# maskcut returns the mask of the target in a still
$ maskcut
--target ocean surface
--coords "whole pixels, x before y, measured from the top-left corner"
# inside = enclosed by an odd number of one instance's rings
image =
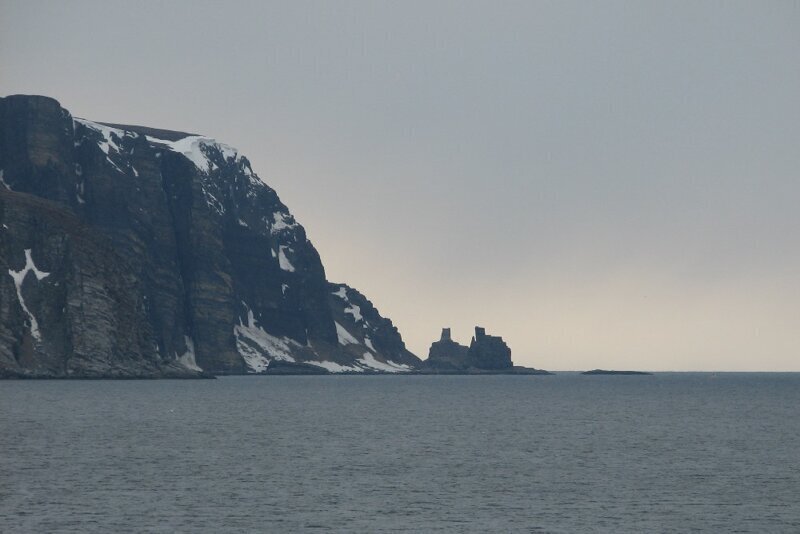
[[[586,376],[564,372],[554,376],[313,376],[234,377],[194,381],[0,381],[0,532],[14,532],[368,532],[800,532],[800,374],[733,374],[685,373],[648,376]]]

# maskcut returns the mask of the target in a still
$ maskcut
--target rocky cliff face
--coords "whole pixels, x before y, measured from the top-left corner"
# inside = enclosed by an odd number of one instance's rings
[[[346,360],[354,361],[356,368],[349,370],[358,371],[357,367],[368,369],[376,369],[386,372],[400,372],[413,370],[420,362],[418,358],[407,350],[397,329],[390,319],[382,317],[378,311],[366,297],[356,290],[344,284],[329,284],[328,292],[329,306],[333,314],[338,343],[344,348],[347,354]],[[382,362],[379,355],[383,355]]]
[[[73,117],[54,100],[43,97],[13,96],[0,99],[0,183],[2,195],[0,250],[0,373],[24,375],[156,376],[177,374],[267,372],[269,367],[307,369],[302,362],[327,371],[374,372],[405,371],[420,363],[406,348],[398,332],[355,289],[329,285],[318,253],[275,191],[258,178],[247,159],[235,149],[204,136],[135,126],[101,124]],[[364,309],[361,321],[351,311]]]
[[[500,336],[495,336],[487,335],[484,328],[480,327],[475,327],[475,335],[472,339],[468,352],[468,358],[471,364],[478,369],[493,370],[511,369],[513,365],[511,358],[511,350]]]

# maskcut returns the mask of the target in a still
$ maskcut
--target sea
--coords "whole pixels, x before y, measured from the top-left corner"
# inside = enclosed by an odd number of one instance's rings
[[[742,373],[660,373],[650,376],[584,376],[573,372],[550,376],[276,376],[224,377],[214,380],[87,381],[60,380],[9,380],[0,382],[0,529],[3,533],[232,532],[318,533],[439,532],[470,533],[543,532],[750,532],[755,533],[800,532],[800,374]]]

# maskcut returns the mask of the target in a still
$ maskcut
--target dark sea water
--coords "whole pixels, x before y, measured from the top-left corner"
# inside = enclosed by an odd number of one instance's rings
[[[550,376],[404,376],[232,377],[203,381],[0,381],[0,532],[500,532],[800,532],[800,374],[664,374],[630,377],[567,375]]]

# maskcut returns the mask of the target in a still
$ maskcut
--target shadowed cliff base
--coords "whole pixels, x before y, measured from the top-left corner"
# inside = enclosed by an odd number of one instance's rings
[[[639,371],[625,371],[611,370],[596,369],[588,371],[580,373],[583,375],[619,375],[623,376],[630,375],[651,375],[654,373]]]

